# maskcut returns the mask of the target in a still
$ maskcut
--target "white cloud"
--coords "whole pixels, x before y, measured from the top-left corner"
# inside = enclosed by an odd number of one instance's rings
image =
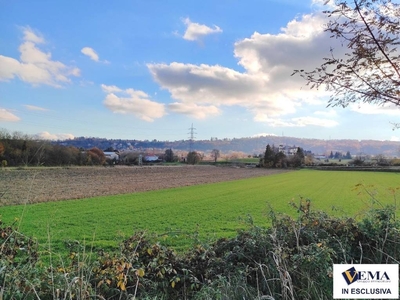
[[[24,30],[24,42],[20,45],[19,50],[21,54],[19,60],[13,58],[0,55],[0,81],[7,81],[16,77],[25,82],[35,85],[39,85],[43,84],[61,88],[61,84],[71,82],[70,77],[75,76],[80,76],[80,72],[79,68],[67,66],[59,61],[55,61],[51,59],[51,53],[45,53],[37,47],[37,44],[42,44],[46,41],[27,26]]]
[[[85,47],[81,49],[81,52],[85,55],[89,57],[91,59],[97,62],[99,61],[99,57],[97,53],[96,54],[95,50],[89,47]]]
[[[182,114],[190,116],[196,119],[204,119],[208,117],[220,115],[220,111],[217,107],[212,105],[208,106],[201,106],[194,103],[180,103],[176,102],[168,105],[169,110],[173,111],[173,112]]]
[[[396,116],[400,116],[400,107],[393,105],[388,104],[384,105],[375,105],[367,103],[364,103],[360,104],[353,104],[349,105],[349,108],[353,111],[361,114],[374,115],[381,115]]]
[[[211,34],[217,33],[221,33],[222,29],[214,24],[213,28],[212,28],[202,24],[196,23],[191,22],[189,18],[187,18],[183,20],[183,22],[187,27],[183,37],[185,40],[194,41],[199,40],[204,36]]]
[[[251,37],[235,42],[234,54],[245,71],[241,72],[223,66],[202,64],[198,65],[173,62],[169,64],[155,63],[147,65],[155,81],[164,89],[168,90],[172,98],[183,107],[190,104],[195,104],[199,106],[213,106],[221,110],[223,106],[239,106],[252,113],[255,121],[263,122],[296,112],[303,105],[319,105],[326,102],[327,91],[309,90],[305,85],[305,80],[297,76],[291,76],[294,69],[303,69],[309,67],[319,66],[335,41],[330,39],[329,35],[323,31],[323,24],[327,21],[322,14],[309,14],[289,22],[286,27],[281,29],[280,34],[263,34],[255,32]],[[293,121],[289,122],[296,126],[315,125],[310,118],[307,122]],[[175,112],[187,113],[176,108]],[[191,20],[187,20],[188,25]]]
[[[35,138],[43,140],[59,140],[74,139],[74,135],[66,133],[65,135],[64,133],[58,134],[52,134],[46,131],[45,131],[35,135]]]
[[[162,87],[170,92],[173,99],[177,100],[181,103],[190,104],[196,104],[200,106],[208,106],[212,105],[216,107],[223,105],[228,106],[239,105],[251,111],[263,111],[273,116],[290,113],[294,112],[297,105],[294,101],[285,95],[279,94],[276,90],[269,91],[267,81],[264,77],[235,71],[231,69],[219,66],[183,64],[181,63],[172,63],[170,64],[149,64],[148,67],[153,77]]]
[[[257,116],[260,118],[258,121],[267,123],[269,126],[276,127],[301,127],[312,126],[323,127],[327,128],[334,127],[338,125],[338,122],[334,121],[335,120],[317,118],[313,117],[301,117],[286,119],[288,120],[277,118],[269,118],[266,116]]]
[[[36,44],[40,44],[45,43],[45,41],[43,37],[42,37],[40,33],[36,33],[31,29],[28,27],[24,28],[21,29],[24,31],[24,40],[27,41],[32,42]]]
[[[102,84],[101,83],[101,87],[104,92],[109,93],[115,93],[122,92],[123,90],[114,85],[113,86],[109,86]]]
[[[298,127],[302,127],[312,125],[310,126],[327,127],[334,127],[338,125],[338,122],[334,121],[335,120],[317,118],[313,117],[300,117],[298,118],[292,118],[292,121],[295,122],[296,126]]]
[[[48,109],[36,106],[30,105],[24,105],[25,108],[32,111],[48,111]]]
[[[145,121],[151,122],[155,119],[160,118],[165,115],[165,105],[150,100],[148,95],[144,92],[139,90],[129,89],[123,90],[115,86],[107,86],[103,84],[101,86],[103,90],[107,95],[103,103],[109,109],[114,113],[127,114],[131,114]]]
[[[8,110],[4,109],[5,108],[0,108],[0,122],[16,122],[20,120],[20,118],[15,115]]]
[[[394,136],[392,136],[390,140],[393,141],[397,142],[400,141],[400,137]]]
[[[314,112],[314,114],[323,116],[328,117],[335,117],[337,116],[337,112],[333,109],[329,109],[322,111],[318,111]]]

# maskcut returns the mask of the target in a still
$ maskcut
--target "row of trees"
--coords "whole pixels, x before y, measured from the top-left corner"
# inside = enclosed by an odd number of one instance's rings
[[[75,147],[71,146],[54,145],[49,142],[40,140],[36,140],[29,136],[16,132],[11,134],[5,131],[0,131],[0,159],[2,167],[9,166],[43,166],[78,165],[102,165],[107,161],[103,151],[97,148],[93,148],[88,150],[79,149]]]
[[[328,155],[329,159],[352,159],[352,157],[349,151],[348,150],[344,156],[341,152],[336,151],[334,154],[333,151],[331,151],[329,157]]]
[[[108,161],[103,151],[95,147],[88,150],[71,146],[66,146],[57,144],[53,144],[47,141],[40,140],[36,140],[30,136],[18,132],[10,133],[4,130],[0,132],[0,158],[1,166],[51,166],[74,165],[103,165],[107,163],[114,164],[118,161]],[[142,156],[144,162],[146,162],[144,153],[134,152],[120,153],[120,163],[133,165],[138,164],[140,155]],[[166,150],[163,154],[157,155],[161,161],[170,162],[177,162],[181,160],[171,148]],[[203,159],[202,155],[196,151],[192,151],[182,160],[190,164],[197,164]],[[214,149],[215,160],[219,157],[219,151]],[[111,148],[104,150],[110,152],[115,151]]]
[[[296,152],[294,155],[288,156],[286,155],[273,145],[271,147],[268,143],[264,155],[260,160],[260,165],[264,167],[271,168],[278,168],[295,167],[299,167],[305,163],[305,155],[303,149],[300,147],[298,147]]]

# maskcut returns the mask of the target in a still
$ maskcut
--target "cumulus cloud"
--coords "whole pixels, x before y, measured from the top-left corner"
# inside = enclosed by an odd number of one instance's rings
[[[48,109],[36,106],[30,105],[24,105],[25,108],[32,111],[48,111]]]
[[[3,108],[0,108],[0,122],[16,122],[20,120],[20,118],[12,113],[8,110]]]
[[[328,128],[337,126],[339,122],[333,121],[335,120],[316,118],[314,117],[300,117],[296,118],[292,118],[288,120],[278,119],[267,119],[265,120],[270,126],[275,127],[300,127],[311,126],[324,127]]]
[[[289,98],[285,96],[281,97],[274,91],[269,92],[266,88],[267,83],[265,78],[254,74],[241,73],[231,69],[219,66],[185,64],[181,63],[173,63],[169,64],[148,64],[148,67],[153,77],[162,87],[170,92],[173,99],[185,104],[196,104],[200,106],[207,106],[212,105],[216,107],[223,105],[228,106],[238,105],[246,108],[251,111],[267,111],[270,116],[274,116],[294,112],[294,108],[297,104]]]
[[[114,85],[113,86],[109,86],[102,84],[101,86],[102,90],[106,93],[116,93],[123,92],[123,90]]]
[[[294,69],[302,69],[312,66],[318,66],[336,41],[330,39],[329,34],[324,32],[323,25],[326,21],[323,14],[316,13],[303,16],[291,21],[277,34],[255,33],[249,37],[236,42],[234,46],[234,54],[244,71],[239,71],[219,65],[195,64],[173,62],[168,64],[162,63],[154,63],[147,66],[155,81],[164,89],[168,90],[172,97],[176,102],[172,108],[179,113],[188,113],[181,108],[195,104],[200,107],[207,107],[212,105],[220,111],[223,106],[239,106],[252,113],[255,121],[286,126],[336,126],[336,121],[317,122],[318,118],[306,116],[300,120],[281,121],[282,116],[297,113],[299,108],[304,105],[321,105],[327,95],[326,91],[310,90],[306,87],[303,79],[298,76],[291,76]]]
[[[205,106],[201,106],[194,103],[182,103],[177,102],[169,104],[168,105],[168,109],[173,112],[182,114],[187,115],[196,119],[204,119],[211,116],[216,116],[220,114],[220,110],[215,106],[213,105]]]
[[[89,47],[85,47],[81,49],[81,52],[85,55],[89,57],[91,59],[97,62],[99,61],[99,57],[97,53],[96,54],[95,50]]]
[[[373,115],[381,115],[396,116],[400,116],[400,109],[399,107],[392,104],[379,105],[379,106],[367,103],[362,103],[362,105],[354,104],[352,104],[349,106],[352,111],[362,114]]]
[[[6,56],[0,55],[0,81],[7,81],[17,77],[21,80],[35,86],[44,84],[56,87],[61,87],[63,83],[67,83],[71,81],[70,77],[75,76],[80,76],[80,70],[75,67],[68,66],[58,61],[52,60],[50,51],[47,53],[39,49],[38,45],[46,43],[43,37],[36,33],[31,28],[27,27],[23,29],[24,35],[23,42],[19,48],[20,56],[19,60]]]
[[[66,133],[56,134],[52,134],[46,131],[45,131],[35,135],[35,138],[43,140],[61,140],[74,139],[74,135]]]
[[[184,40],[195,41],[200,40],[202,37],[208,35],[222,32],[221,28],[215,25],[213,27],[209,27],[205,25],[197,23],[192,22],[189,18],[184,18],[183,22],[186,26],[186,30],[183,36]]]
[[[25,42],[26,41],[32,42],[36,44],[40,44],[45,43],[45,40],[40,33],[36,33],[31,29],[29,27],[27,28],[23,28],[24,38]]]
[[[151,122],[155,119],[160,118],[165,115],[165,108],[164,104],[158,103],[149,99],[149,95],[142,91],[131,89],[132,88],[123,90],[115,86],[109,86],[102,84],[101,86],[103,91],[107,93],[106,97],[103,103],[109,109],[114,113],[125,114],[131,114],[145,121]]]

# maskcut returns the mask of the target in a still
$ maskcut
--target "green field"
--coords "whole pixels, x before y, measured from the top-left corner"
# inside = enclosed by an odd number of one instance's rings
[[[154,191],[141,193],[37,204],[22,206],[9,206],[0,208],[1,219],[8,225],[17,217],[20,232],[37,238],[44,248],[50,240],[53,249],[61,249],[64,240],[78,240],[94,246],[107,248],[114,247],[123,239],[131,235],[134,231],[143,230],[161,235],[168,234],[165,242],[180,249],[189,246],[194,233],[198,232],[201,238],[229,237],[234,235],[237,229],[246,226],[242,220],[250,214],[257,225],[268,225],[267,208],[269,203],[277,212],[297,213],[287,204],[291,201],[298,202],[300,197],[311,198],[313,208],[337,214],[356,215],[367,209],[369,196],[359,188],[355,189],[356,184],[363,184],[371,192],[377,193],[377,198],[384,203],[394,204],[394,198],[389,189],[400,187],[400,173],[358,172],[301,170],[277,175],[227,182]],[[332,212],[333,205],[341,210]]]

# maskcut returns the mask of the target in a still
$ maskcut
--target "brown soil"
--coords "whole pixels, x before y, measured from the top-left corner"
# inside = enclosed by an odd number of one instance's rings
[[[227,181],[281,173],[286,171],[260,168],[245,168],[225,167],[180,165],[182,166],[154,166],[132,167],[123,166],[111,167],[81,167],[59,168],[44,168],[8,169],[0,170],[0,201],[1,205],[29,203],[86,198],[90,197],[138,192],[208,183]]]

